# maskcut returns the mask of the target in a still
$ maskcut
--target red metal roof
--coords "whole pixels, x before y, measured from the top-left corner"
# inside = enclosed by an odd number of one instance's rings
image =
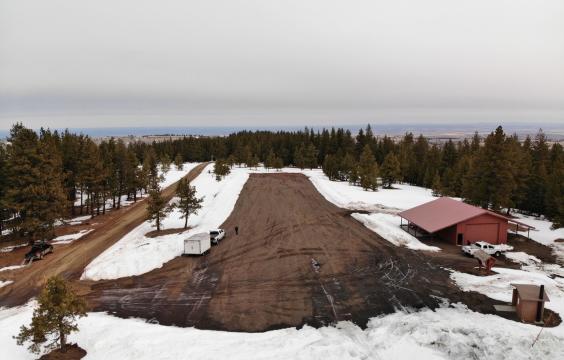
[[[455,200],[448,197],[442,197],[432,201],[399,213],[399,216],[413,223],[422,229],[430,233],[433,233],[474,217],[484,214],[489,214],[509,221],[509,219],[482,208],[473,206],[460,201]]]

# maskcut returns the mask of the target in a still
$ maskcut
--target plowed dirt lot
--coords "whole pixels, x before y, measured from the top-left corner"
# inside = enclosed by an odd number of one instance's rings
[[[324,199],[305,176],[298,174],[252,174],[244,187],[233,212],[223,225],[229,235],[205,257],[179,257],[144,275],[109,281],[81,282],[81,288],[93,309],[110,311],[120,316],[136,316],[164,324],[239,331],[261,331],[284,326],[319,325],[349,319],[362,326],[373,316],[406,308],[436,307],[444,299],[467,304],[471,309],[492,313],[494,301],[477,293],[463,293],[450,281],[448,271],[442,268],[453,260],[444,261],[441,255],[432,255],[394,246],[351,218],[348,211],[338,208]],[[312,264],[312,258],[321,265],[318,270]],[[239,226],[239,236],[233,233],[234,226]]]
[[[0,289],[0,306],[10,306],[21,305],[38,293],[46,278],[59,273],[69,280],[78,280],[84,269],[92,260],[134,228],[146,220],[146,202],[143,200],[120,210],[112,211],[106,215],[94,218],[97,224],[93,226],[94,230],[79,240],[67,245],[56,246],[53,254],[48,255],[42,260],[34,262],[32,265],[12,271],[2,272],[2,279],[7,280],[14,280],[13,284]],[[29,248],[25,247],[8,253],[0,253],[0,263],[4,266],[20,264]],[[202,171],[207,164],[200,164],[189,172],[187,178],[192,180]],[[176,188],[176,183],[163,190],[163,197],[171,199]]]

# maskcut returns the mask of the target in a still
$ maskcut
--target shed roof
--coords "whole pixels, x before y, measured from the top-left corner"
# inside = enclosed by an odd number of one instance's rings
[[[437,199],[399,213],[399,216],[415,224],[422,229],[430,233],[433,233],[461,222],[478,216],[484,214],[488,214],[509,221],[510,219],[482,208],[473,206],[457,200],[447,197],[442,197]]]
[[[528,301],[543,301],[547,302],[550,301],[546,292],[547,291],[543,291],[543,299],[539,299],[540,290],[540,286],[536,285],[528,284],[510,284],[517,289],[518,296],[523,300]]]

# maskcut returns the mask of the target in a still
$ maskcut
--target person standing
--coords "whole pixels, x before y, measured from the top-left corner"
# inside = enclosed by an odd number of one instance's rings
[[[235,231],[236,235],[238,235],[239,229],[239,227],[237,226],[235,226]]]

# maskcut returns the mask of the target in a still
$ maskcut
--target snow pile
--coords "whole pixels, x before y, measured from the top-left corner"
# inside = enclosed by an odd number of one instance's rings
[[[205,198],[197,215],[190,216],[188,224],[191,229],[185,232],[160,236],[153,238],[149,238],[144,235],[154,229],[149,222],[145,222],[130,232],[95,259],[87,266],[81,278],[92,280],[109,279],[142,274],[160,267],[165,263],[182,254],[183,248],[183,240],[192,234],[209,231],[207,230],[219,227],[227,218],[233,209],[240,193],[249,176],[248,170],[240,168],[234,168],[231,173],[222,180],[218,182],[213,174],[208,173],[208,170],[213,170],[213,164],[206,167],[198,177],[192,181],[191,185],[196,187],[198,197]],[[179,211],[175,210],[163,222],[164,228],[181,228],[185,225]]]
[[[440,308],[435,311],[427,309],[415,313],[398,312],[388,315],[371,319],[368,330],[372,346],[378,349],[389,347],[400,347],[396,342],[408,341],[422,349],[430,348],[450,359],[526,359],[545,358],[556,359],[564,357],[564,335],[546,329],[535,345],[531,347],[539,331],[538,327],[504,319],[498,316],[482,314],[469,310],[463,305],[456,304],[449,308]],[[380,358],[387,359],[406,359],[410,358],[417,359],[421,358],[416,352],[413,357],[400,352],[398,356],[388,356]]]
[[[0,267],[0,272],[7,271],[15,270],[26,266],[24,265],[12,265],[14,266],[9,266],[1,268]]]
[[[367,214],[353,213],[351,216],[365,225],[369,229],[373,231],[396,246],[404,246],[413,250],[440,251],[440,248],[424,244],[416,238],[409,234],[400,227],[400,219],[398,216],[389,214],[381,213]]]
[[[519,263],[527,265],[531,265],[540,264],[541,260],[534,256],[528,254],[524,252],[505,252],[505,257],[517,263]]]
[[[12,230],[10,229],[5,229],[7,230],[2,230],[0,234],[0,236],[3,236],[8,235],[12,233]]]
[[[90,230],[82,230],[78,232],[77,233],[64,235],[54,238],[50,243],[54,245],[67,244],[79,239],[94,230],[92,229],[88,229]]]
[[[27,244],[19,244],[21,245],[8,246],[0,249],[0,253],[10,252],[14,250],[15,249],[27,246]]]
[[[122,319],[102,313],[92,313],[78,321],[80,331],[70,335],[69,342],[76,342],[87,351],[89,359],[154,359],[159,358],[196,360],[224,358],[235,359],[318,359],[322,360],[361,359],[526,359],[536,358],[555,359],[564,357],[563,336],[554,329],[545,329],[534,347],[530,347],[539,331],[538,327],[507,320],[494,315],[485,315],[471,311],[461,304],[434,310],[425,309],[417,312],[400,312],[371,319],[365,331],[349,322],[341,322],[335,326],[315,329],[306,325],[301,329],[290,328],[259,333],[245,333],[202,330],[150,324],[139,319]],[[35,303],[31,302],[23,307],[0,310],[0,347],[7,359],[35,359],[23,346],[17,346],[12,336],[17,334],[20,326],[29,323]]]
[[[4,281],[0,280],[0,288],[4,287],[5,286],[9,285],[14,282],[11,280]]]

